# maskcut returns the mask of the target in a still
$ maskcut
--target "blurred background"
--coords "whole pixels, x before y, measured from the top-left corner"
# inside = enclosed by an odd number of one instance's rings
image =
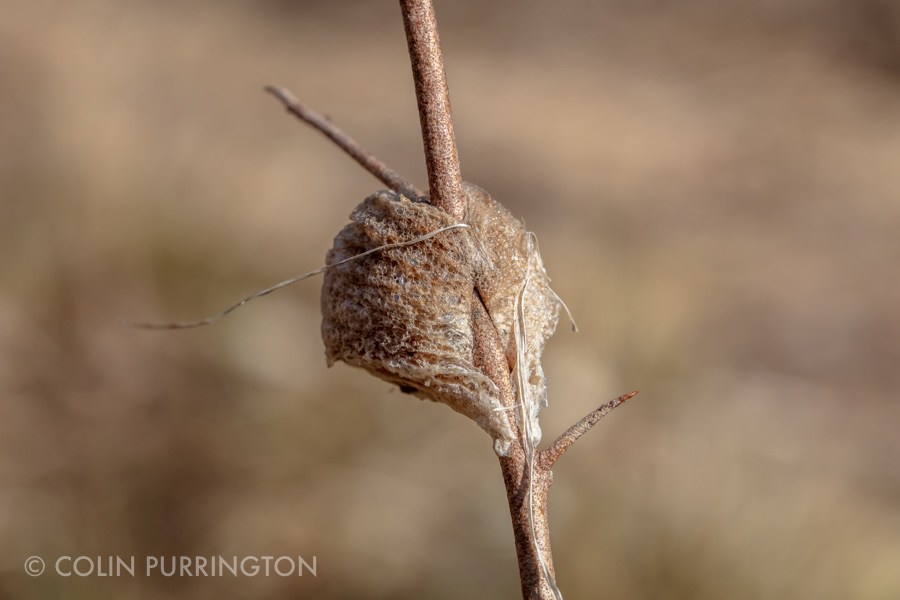
[[[4,0],[0,27],[0,598],[517,598],[521,594],[504,490],[488,436],[447,407],[419,401],[345,364],[327,370],[319,333],[319,280],[306,281],[251,304],[211,327],[177,332],[138,331],[120,327],[119,318],[168,321],[203,318],[264,287],[319,266],[354,206],[382,186],[322,137],[286,114],[261,86],[283,84],[421,187],[427,187],[411,76],[398,6],[395,1]],[[549,505],[558,582],[567,598],[692,599],[894,599],[900,596],[900,8],[894,0],[437,1],[464,178],[487,189],[538,234],[547,270],[578,321],[580,334],[562,326],[544,353],[551,405],[541,413],[545,444],[596,406],[635,388],[642,393],[599,424],[557,464]],[[317,556],[317,577],[60,577],[50,572],[56,556],[138,556]],[[45,557],[49,572],[31,579],[22,564],[31,554]]]

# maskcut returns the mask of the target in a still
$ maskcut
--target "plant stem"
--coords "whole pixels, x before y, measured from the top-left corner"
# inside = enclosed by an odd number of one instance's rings
[[[430,202],[456,219],[463,220],[466,210],[466,199],[462,191],[458,154],[453,130],[449,99],[434,12],[431,0],[400,0],[412,66],[423,137],[430,190]],[[553,570],[547,522],[546,500],[552,474],[535,463],[534,476],[533,520],[536,535],[532,536],[528,510],[528,471],[525,450],[517,440],[500,462],[509,505],[519,566],[523,597],[527,599],[552,600],[553,594],[541,571],[534,543],[534,536],[552,575]],[[515,403],[508,364],[499,335],[476,290],[472,304],[474,349],[474,363],[500,390],[501,404],[512,411]],[[521,437],[515,422],[515,417],[510,418],[518,441]]]
[[[519,567],[523,598],[553,599],[552,593],[543,578],[532,538],[528,510],[528,475],[524,449],[520,443],[521,431],[515,419],[511,417],[510,422],[516,440],[511,446],[507,455],[499,459],[509,506]],[[473,301],[472,315],[473,319],[474,365],[498,386],[501,404],[513,413],[516,402],[511,382],[509,368],[498,333],[477,292]],[[546,498],[552,476],[549,470],[544,471],[535,468],[534,522],[540,549],[552,573],[553,571],[546,511]]]
[[[457,148],[453,129],[449,97],[432,0],[400,0],[414,80],[423,138],[430,191],[430,202],[457,220],[462,220],[465,214],[466,202],[463,192]]]
[[[473,364],[498,387],[501,405],[510,413],[510,425],[515,436],[506,454],[499,459],[510,511],[517,554],[523,598],[527,600],[561,600],[555,578],[549,535],[547,500],[553,477],[551,469],[558,458],[577,440],[607,414],[638,392],[626,394],[596,409],[571,427],[546,450],[536,453],[530,466],[515,408],[517,404],[503,343],[476,286],[472,299]],[[429,181],[429,202],[459,222],[465,221],[468,200],[462,189],[462,180],[451,115],[450,104],[432,0],[400,0],[414,79]],[[327,119],[304,106],[287,90],[269,85],[266,90],[278,98],[290,112],[327,136],[371,173],[395,191],[413,200],[421,196],[419,190],[364,149]],[[294,282],[290,280],[257,294],[241,303]],[[232,307],[220,315],[204,321],[173,326],[194,326],[216,319],[237,307]],[[541,567],[541,557],[547,570]]]

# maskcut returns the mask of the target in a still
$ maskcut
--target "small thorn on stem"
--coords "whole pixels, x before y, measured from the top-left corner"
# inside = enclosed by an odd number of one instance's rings
[[[318,130],[330,139],[368,171],[391,189],[410,199],[414,200],[424,195],[417,188],[362,147],[353,139],[332,123],[329,117],[320,115],[305,106],[289,91],[283,88],[269,85],[264,90],[279,99],[288,111],[300,119]]]
[[[551,468],[558,458],[576,441],[604,417],[617,407],[638,393],[637,391],[623,395],[599,407],[580,420],[554,441],[550,447],[540,453],[540,460],[547,469]]]

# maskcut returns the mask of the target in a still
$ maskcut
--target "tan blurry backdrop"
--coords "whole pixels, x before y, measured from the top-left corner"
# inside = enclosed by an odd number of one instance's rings
[[[0,598],[517,598],[518,580],[504,492],[488,436],[446,407],[419,401],[343,364],[326,370],[319,332],[319,280],[305,282],[254,303],[212,327],[184,332],[142,332],[119,327],[119,317],[170,320],[200,318],[276,281],[316,268],[353,207],[380,185],[319,135],[291,119],[260,88],[269,82],[287,86],[420,186],[426,185],[413,91],[397,2],[4,0],[0,19]],[[551,399],[541,421],[547,440],[599,404],[635,388],[642,393],[599,425],[557,464],[550,508],[558,580],[567,598],[692,599],[891,599],[900,597],[900,276],[900,11],[892,0],[747,0],[492,2],[437,2],[464,178],[486,188],[538,233],[547,270],[580,324],[579,335],[562,326],[544,354]],[[88,556],[283,555],[317,556],[316,578],[27,577],[22,564],[27,557]]]

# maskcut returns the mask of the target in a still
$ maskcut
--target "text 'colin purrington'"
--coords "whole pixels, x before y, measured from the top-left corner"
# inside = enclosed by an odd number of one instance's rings
[[[167,577],[178,576],[182,577],[255,576],[265,576],[276,575],[284,577],[309,575],[316,576],[316,556],[312,557],[311,563],[301,557],[283,556],[248,556],[241,558],[236,557],[174,556],[165,557],[147,556],[144,561],[144,571],[147,577],[158,574]],[[136,576],[136,561],[134,556],[125,558],[117,556],[98,557],[80,556],[76,557],[62,556],[56,560],[56,572],[61,576]]]

